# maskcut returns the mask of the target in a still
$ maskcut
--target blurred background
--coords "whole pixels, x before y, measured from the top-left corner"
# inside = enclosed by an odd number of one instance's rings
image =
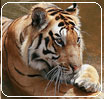
[[[99,74],[99,75],[101,79],[101,11],[100,6],[94,3],[80,3],[78,4],[80,12],[79,13],[81,24],[81,29],[85,45],[85,48],[83,56],[83,63],[86,64],[90,64],[94,66],[97,70]],[[15,19],[28,13],[30,8],[33,6],[31,5],[35,5],[35,3],[27,4],[21,4],[17,3],[19,4],[6,4],[3,8],[3,16],[5,16],[12,19]],[[3,92],[8,95],[14,95],[15,91],[13,91],[14,89],[10,86],[12,86],[8,78],[5,79],[5,75],[3,78]],[[95,2],[99,3],[104,9],[103,1],[104,0],[78,0],[81,2]],[[57,5],[63,9],[66,9],[69,5],[70,7],[71,3],[63,4],[59,3],[55,5]],[[11,1],[19,2],[23,2],[23,0],[2,0],[1,3],[1,5],[8,1],[13,2]],[[58,2],[73,2],[73,0],[57,0]],[[103,69],[102,67],[103,75],[103,87],[104,87],[104,61],[103,64]],[[37,0],[25,0],[25,2],[34,2]],[[103,53],[104,51],[104,39],[103,41]],[[2,95],[2,98],[5,99],[7,98]],[[44,1],[42,0],[38,0],[38,2]],[[104,60],[104,56],[103,54],[102,60]],[[104,38],[104,32],[103,34],[102,38]],[[45,2],[49,0],[44,0]],[[104,17],[104,12],[103,14],[103,19]],[[103,92],[104,92],[104,88],[103,88]],[[52,2],[52,0],[49,1]],[[53,1],[55,2],[56,0],[55,0]],[[104,26],[104,21],[103,24]],[[103,30],[104,31],[104,27]]]

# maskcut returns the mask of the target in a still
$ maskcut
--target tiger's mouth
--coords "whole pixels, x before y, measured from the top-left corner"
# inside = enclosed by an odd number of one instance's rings
[[[74,72],[75,68],[73,66],[69,66],[71,67],[70,70],[67,68],[63,66],[62,66],[59,65],[54,67],[46,73],[45,78],[49,80],[49,82],[53,82],[53,81],[57,84],[65,83],[68,84],[73,83],[71,81],[75,76],[78,72],[78,69],[77,72]]]

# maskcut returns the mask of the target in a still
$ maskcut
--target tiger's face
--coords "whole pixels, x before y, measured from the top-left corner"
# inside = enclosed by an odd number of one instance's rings
[[[31,42],[29,46],[27,51],[28,57],[28,65],[35,69],[42,70],[48,69],[48,74],[51,73],[51,75],[56,73],[56,75],[60,72],[63,76],[73,75],[78,72],[79,69],[82,64],[82,58],[83,46],[83,42],[82,37],[80,31],[80,22],[78,16],[78,9],[76,4],[74,4],[70,7],[64,10],[52,4],[39,4],[34,7],[33,6],[30,16],[29,14],[29,18],[31,18],[31,25],[29,25],[27,29],[30,28],[32,33],[30,37],[31,37]],[[24,45],[25,44],[27,46],[25,41]],[[34,30],[36,32],[33,32]],[[59,78],[62,79],[62,78],[63,77]]]

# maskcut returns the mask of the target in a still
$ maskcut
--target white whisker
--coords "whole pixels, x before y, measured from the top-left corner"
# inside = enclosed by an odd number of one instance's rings
[[[57,75],[56,74],[57,74],[57,69],[55,71],[53,71],[53,74],[51,75],[51,79],[49,81],[46,87],[45,87],[44,93],[46,93],[47,89],[51,83],[51,82],[53,82]],[[52,69],[51,72],[52,72]],[[54,70],[54,69],[53,69]]]
[[[58,92],[59,94],[60,83],[61,83],[61,79],[60,79],[62,75],[62,70],[61,68],[60,73],[58,85]]]
[[[57,66],[55,67],[51,70],[48,72],[46,76],[48,76],[52,73],[53,73],[54,70],[57,69]]]
[[[67,78],[65,73],[63,73],[63,76],[65,84],[67,85],[67,80],[66,82],[67,79],[65,78]]]
[[[57,73],[57,75],[55,85],[55,94],[56,96],[57,84],[58,80],[59,80],[60,68],[59,66]]]

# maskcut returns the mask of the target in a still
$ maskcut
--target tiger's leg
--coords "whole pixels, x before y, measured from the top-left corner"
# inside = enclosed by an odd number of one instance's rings
[[[79,72],[79,77],[75,80],[74,84],[80,88],[81,88],[88,92],[95,92],[99,90],[100,89],[99,76],[96,70],[93,66],[86,64],[84,65],[82,65],[81,70]]]

